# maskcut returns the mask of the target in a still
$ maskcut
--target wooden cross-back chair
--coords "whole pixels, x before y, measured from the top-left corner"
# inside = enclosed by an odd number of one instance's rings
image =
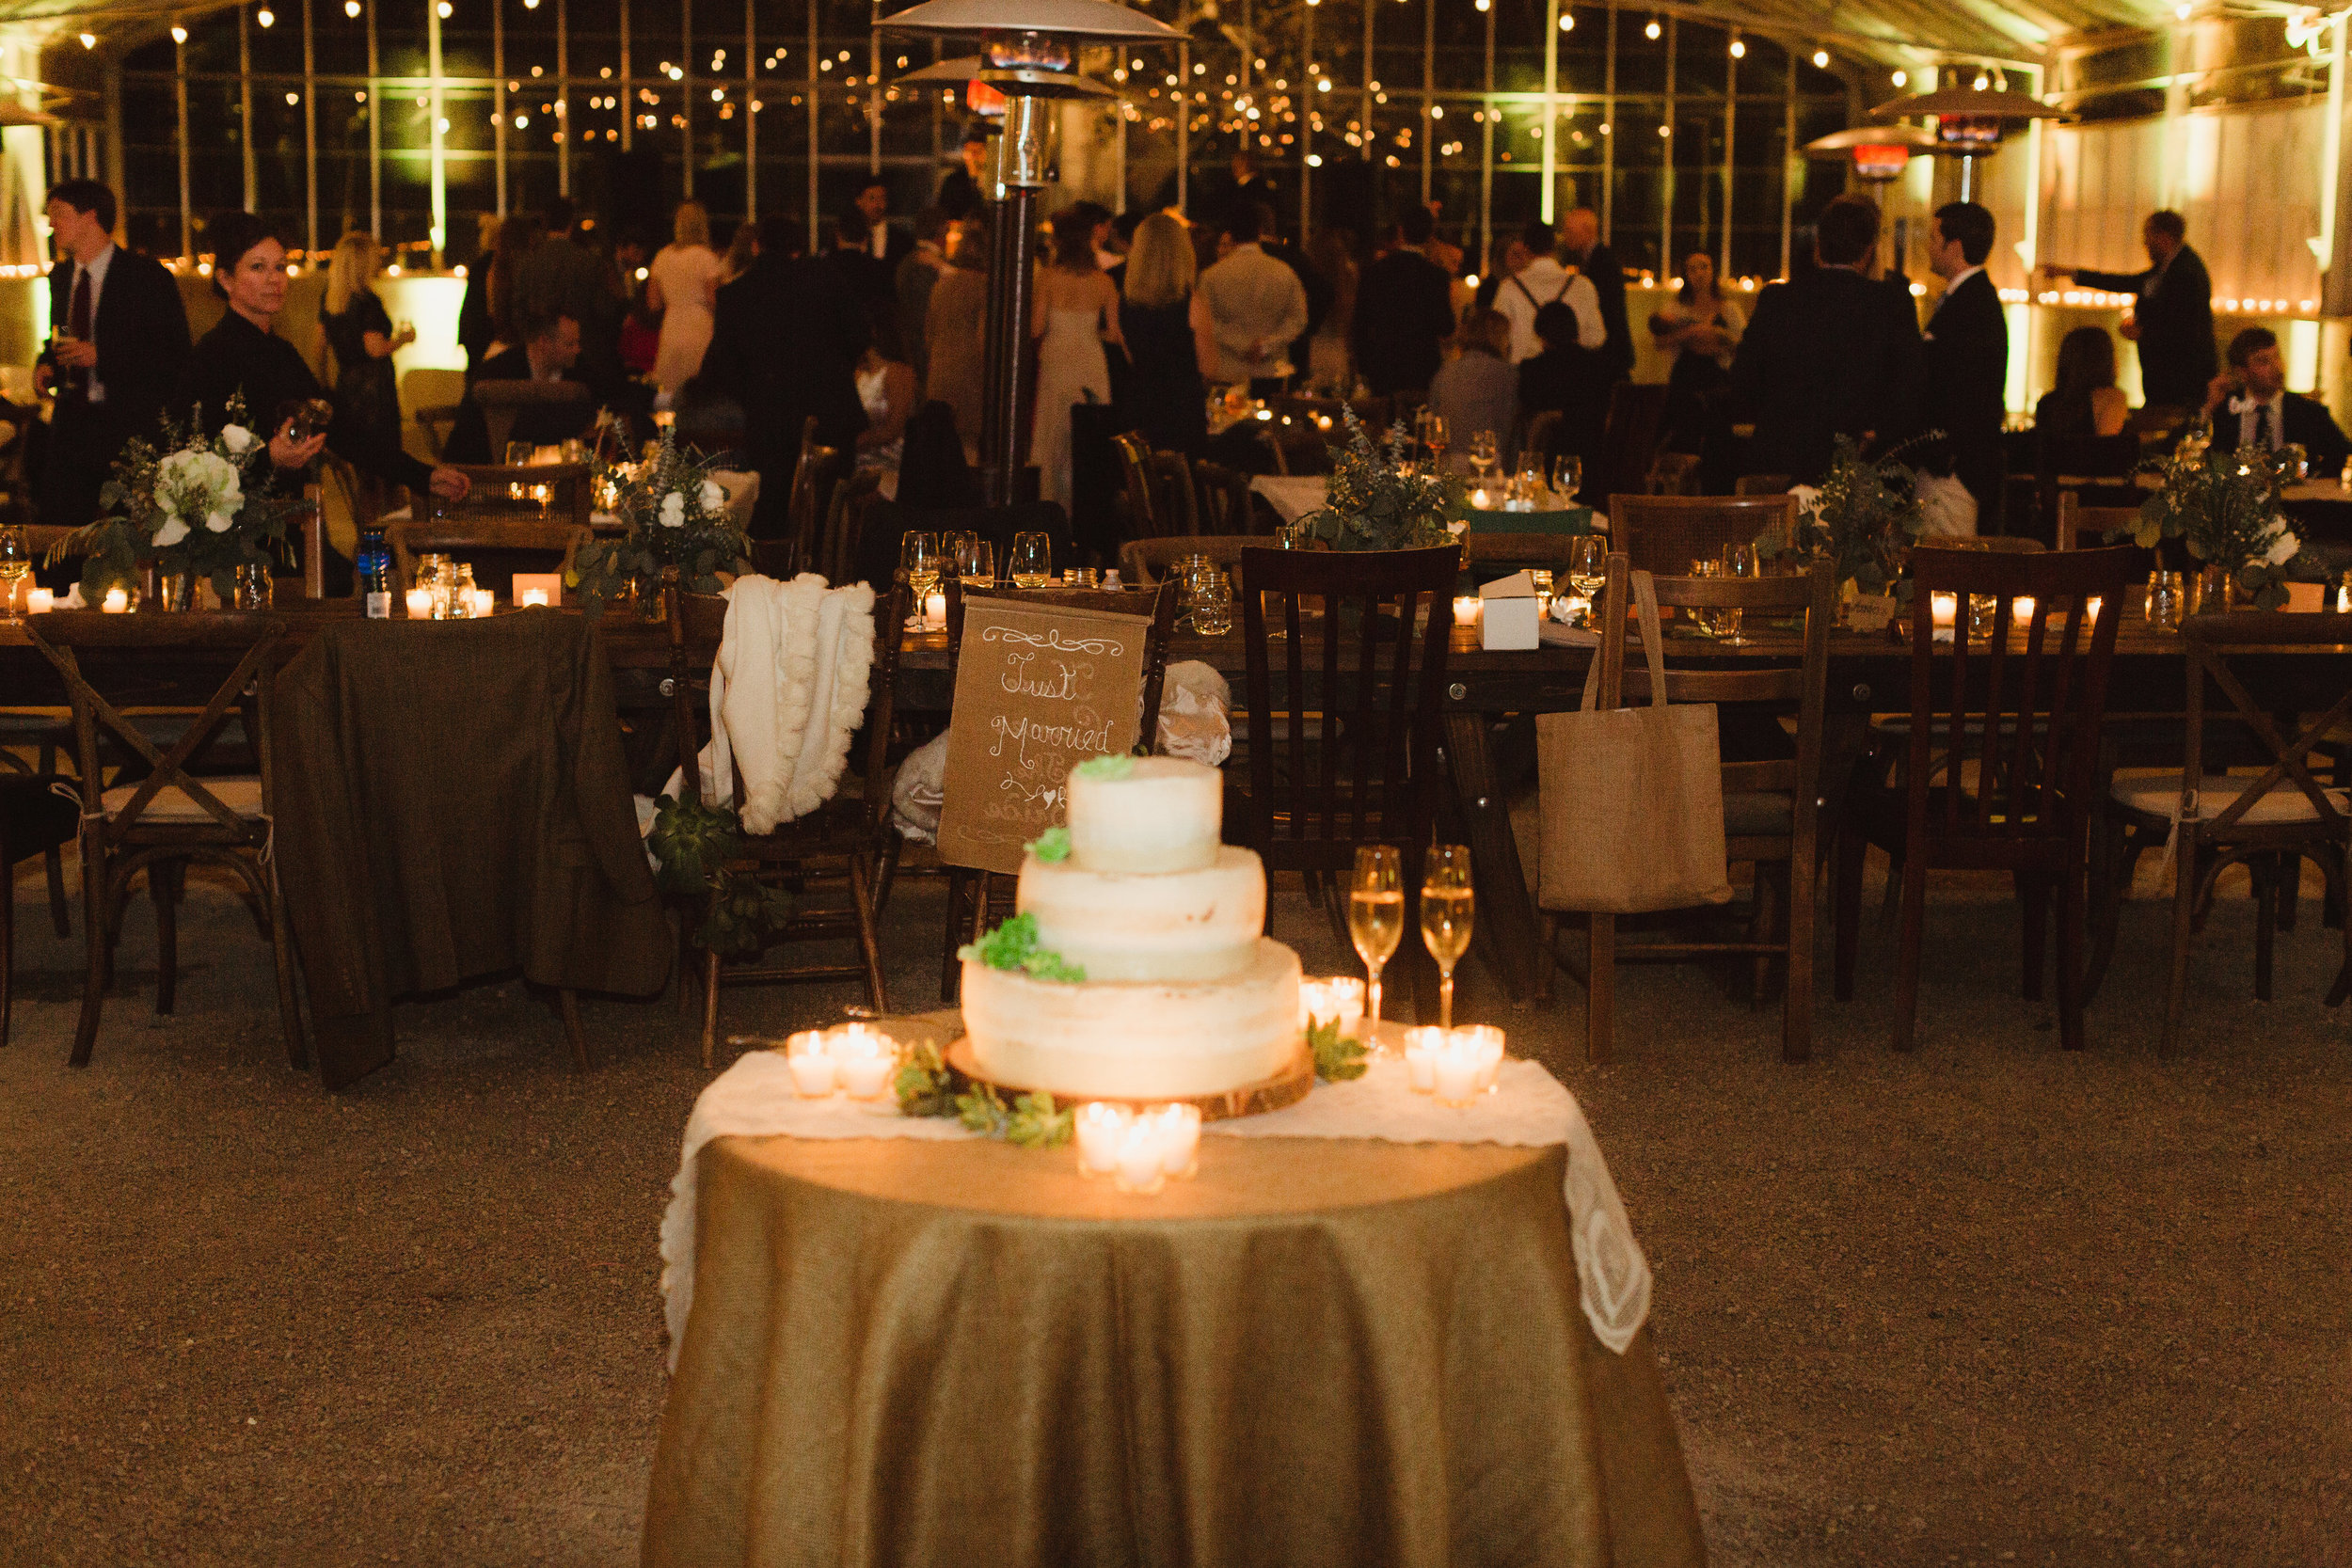
[[[824,546],[824,530],[829,519],[834,490],[849,473],[852,459],[841,450],[818,441],[818,420],[813,415],[805,420],[787,499],[786,531],[791,546],[785,570],[767,573],[787,579],[798,572],[815,570]]]
[[[1716,560],[1726,545],[1752,543],[1768,533],[1788,540],[1795,515],[1793,499],[1787,495],[1725,497],[1653,496],[1615,493],[1608,500],[1613,547],[1629,555],[1632,569],[1662,576],[1686,574],[1692,560]]]
[[[1249,474],[1206,460],[1196,460],[1192,466],[1195,487],[1200,499],[1202,529],[1210,534],[1244,536],[1259,531],[1255,527],[1255,507]]]
[[[1799,617],[1801,639],[1783,657],[1744,659],[1737,669],[1677,667],[1660,654],[1667,703],[1768,704],[1793,711],[1797,721],[1793,756],[1721,764],[1726,861],[1756,865],[1755,906],[1748,934],[1743,939],[1618,945],[1615,915],[1590,913],[1587,971],[1587,1061],[1608,1061],[1613,1053],[1614,964],[1752,955],[1757,966],[1758,993],[1770,961],[1784,965],[1782,1054],[1789,1062],[1809,1059],[1813,1006],[1814,897],[1819,862],[1818,819],[1830,632],[1836,620],[1836,590],[1831,569],[1824,563],[1804,576],[1735,579],[1658,576],[1651,579],[1660,609],[1739,610],[1751,635],[1766,618]],[[1655,700],[1656,689],[1647,664],[1629,665],[1626,657],[1631,566],[1622,552],[1611,554],[1594,624],[1620,629],[1618,637],[1600,639],[1597,700],[1599,712]],[[1555,922],[1545,935],[1547,952],[1558,962]],[[1546,810],[1573,812],[1575,802],[1553,802]]]
[[[2106,839],[2093,893],[2097,936],[2089,984],[2095,986],[2112,951],[2122,901],[2139,856],[2171,842],[2175,879],[2162,1052],[2177,1047],[2192,938],[2201,928],[2218,875],[2233,863],[2249,867],[2257,906],[2254,994],[2261,1001],[2271,1000],[2274,936],[2306,858],[2320,865],[2333,905],[2343,907],[2352,825],[2342,797],[2323,789],[2311,771],[2312,753],[2352,715],[2352,684],[2325,713],[2296,721],[2290,739],[2229,666],[2232,657],[2340,644],[2348,639],[2344,616],[2281,612],[2235,612],[2188,617],[2181,626],[2187,669],[2184,766],[2178,775],[2117,777],[2109,784],[2102,830]],[[2230,705],[2217,723],[2257,742],[2259,774],[2245,776],[2212,770],[2240,759],[2232,749],[2210,744],[2207,692],[2217,692]],[[2325,1000],[2331,1007],[2352,997],[2352,921],[2345,921],[2344,958]]]
[[[1263,544],[1242,535],[1213,535],[1168,536],[1125,542],[1120,549],[1120,569],[1125,581],[1138,588],[1149,588],[1171,578],[1176,567],[1191,555],[1203,555],[1229,572],[1238,567],[1243,550]]]
[[[1928,548],[1913,552],[1915,606],[1942,594],[1958,595],[1948,652],[1938,652],[1932,614],[1914,613],[1907,764],[1901,784],[1885,787],[1857,781],[1842,810],[1836,876],[1836,993],[1850,1000],[1858,942],[1860,881],[1865,846],[1877,845],[1901,863],[1901,911],[1893,1043],[1900,1051],[1914,1045],[1928,871],[1940,867],[2010,871],[2024,900],[2024,992],[2028,1001],[2041,997],[2043,942],[2053,893],[2058,905],[2058,1001],[2061,1043],[2069,1051],[2084,1048],[2082,993],[2086,859],[2108,673],[2133,554],[2129,549],[2012,552]],[[1970,594],[1992,596],[1994,611],[1988,629],[1971,630]],[[2038,611],[2022,632],[2012,625],[2013,605],[2031,596]]]
[[[1189,459],[1184,453],[1154,451],[1141,434],[1128,431],[1112,437],[1119,461],[1133,536],[1146,538],[1175,534],[1196,534],[1201,531],[1198,498],[1194,488]]]
[[[482,413],[488,439],[488,452],[494,457],[501,459],[524,409],[554,409],[570,420],[566,426],[576,436],[587,427],[594,403],[592,391],[583,384],[570,381],[545,382],[523,380],[476,380],[469,395]]]
[[[87,950],[85,986],[71,1062],[87,1067],[93,1048],[132,878],[144,870],[156,911],[158,937],[157,1012],[169,1014],[176,999],[176,910],[187,863],[198,860],[226,868],[252,898],[262,933],[272,945],[282,1027],[292,1066],[306,1069],[309,1054],[294,988],[291,939],[269,850],[274,794],[270,736],[274,682],[282,661],[282,624],[265,613],[198,612],[111,616],[99,611],[58,611],[27,623],[34,642],[58,671],[69,691],[83,794],[79,834]],[[124,696],[144,705],[170,689],[208,699],[167,750],[159,748],[123,709]],[[197,777],[190,771],[212,747],[232,711],[240,715],[257,764],[253,775]],[[106,789],[100,748],[101,732],[149,765],[147,778]]]
[[[846,887],[848,903],[811,908],[797,902],[791,920],[773,939],[780,942],[856,941],[860,961],[783,966],[754,962],[726,965],[715,952],[703,955],[700,1050],[703,1066],[711,1067],[721,985],[863,978],[874,1012],[889,1010],[873,889],[879,848],[888,829],[887,751],[893,719],[895,677],[909,594],[902,581],[876,598],[874,648],[864,721],[866,741],[863,764],[847,769],[834,794],[812,812],[761,835],[744,832],[742,855],[732,869],[790,885],[799,900],[814,886]],[[683,594],[676,585],[675,569],[665,569],[662,593],[667,630],[668,674],[661,685],[671,701],[682,800],[701,803],[700,754],[708,732],[710,671],[723,643],[728,601],[721,596]],[[746,797],[739,766],[727,786],[739,803]],[[685,917],[690,929],[702,911],[690,910]]]
[[[1416,930],[1422,852],[1428,842],[1438,783],[1437,751],[1459,550],[1451,545],[1434,548],[1374,552],[1289,551],[1253,546],[1243,551],[1241,583],[1249,734],[1248,792],[1228,815],[1270,871],[1299,871],[1321,896],[1343,948],[1346,943],[1340,893],[1360,846],[1396,846],[1404,860],[1406,930]],[[1320,600],[1320,617],[1306,614],[1307,600]],[[1425,627],[1416,634],[1416,617],[1426,611]]]
[[[1151,618],[1143,651],[1141,699],[1136,752],[1147,755],[1153,752],[1177,595],[1172,581],[1138,592],[1122,589],[1034,589],[968,587],[951,578],[946,586],[949,692],[953,693],[959,673],[965,606],[970,599],[1000,600],[1021,606],[1073,609]],[[958,947],[983,935],[993,918],[1011,915],[1016,879],[976,868],[950,866],[948,905],[944,932],[941,987],[942,1002],[954,1003],[960,995],[961,965],[956,957]],[[895,855],[897,833],[890,847]]]
[[[861,542],[868,515],[879,496],[882,474],[878,468],[858,468],[834,488],[820,554],[805,568],[822,575],[829,583],[838,586],[857,579]]]

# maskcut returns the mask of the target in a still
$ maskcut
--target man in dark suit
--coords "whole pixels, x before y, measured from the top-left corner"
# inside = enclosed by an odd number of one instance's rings
[[[824,257],[789,258],[764,251],[745,275],[718,290],[713,336],[700,372],[707,390],[735,399],[745,411],[745,446],[762,481],[752,531],[756,537],[775,537],[783,531],[804,420],[816,417],[820,442],[847,451],[867,423],[855,386],[856,366],[868,340],[868,326],[843,270]]]
[[[2214,424],[2210,451],[2227,453],[2244,447],[2296,445],[2304,448],[2312,475],[2331,477],[2341,473],[2352,445],[2322,403],[2284,388],[2286,372],[2278,339],[2268,328],[2251,327],[2235,335],[2226,354],[2230,369],[2212,380],[2203,405]]]
[[[549,316],[523,318],[524,343],[492,356],[474,377],[452,431],[446,454],[453,463],[486,464],[503,463],[505,454],[492,450],[486,419],[474,394],[486,382],[569,383],[589,390],[590,384],[573,370],[582,354],[582,331],[578,320],[565,312]],[[507,439],[544,447],[584,436],[592,419],[593,402],[527,405],[520,407]]]
[[[1954,202],[1938,209],[1929,238],[1929,265],[1947,284],[1923,335],[1925,372],[1920,396],[1921,426],[1944,431],[1955,475],[1977,502],[1979,533],[1998,532],[2005,467],[2000,437],[2004,420],[2008,348],[2007,325],[1996,290],[1984,269],[1996,234],[1994,215],[1975,202]]]
[[[1788,474],[1798,483],[1814,482],[1830,464],[1835,436],[1896,438],[1912,433],[1922,351],[1915,313],[1907,289],[1867,277],[1879,232],[1880,209],[1866,198],[1844,195],[1827,205],[1817,225],[1816,267],[1793,279],[1770,285],[1759,295],[1733,367],[1731,389],[1735,409],[1755,421],[1755,435],[1743,472]]]
[[[966,127],[961,149],[961,165],[943,177],[932,203],[951,221],[958,221],[979,214],[989,198],[991,152],[990,133],[983,123],[975,119]]]
[[[1608,245],[1600,242],[1598,217],[1591,209],[1578,208],[1568,213],[1562,223],[1561,253],[1594,283],[1608,337],[1597,352],[1605,380],[1612,384],[1630,377],[1635,353],[1629,324],[1623,267]]]
[[[1454,331],[1448,275],[1423,253],[1434,236],[1434,218],[1427,207],[1416,203],[1406,207],[1397,224],[1396,242],[1385,255],[1363,269],[1359,278],[1352,328],[1357,363],[1375,396],[1388,397],[1399,391],[1425,391],[1442,360],[1441,341]]]
[[[865,246],[871,261],[894,277],[898,262],[914,247],[912,230],[889,219],[889,183],[878,175],[868,180],[861,188],[855,201],[856,210],[865,222]]]
[[[100,515],[99,495],[121,445],[134,436],[155,441],[167,400],[180,382],[192,344],[184,309],[175,278],[154,260],[115,245],[112,235],[118,209],[114,193],[99,182],[73,179],[53,186],[46,207],[54,248],[63,257],[50,272],[51,346],[40,361],[36,379],[57,391],[37,488],[38,515],[44,524],[83,527]],[[255,419],[267,419],[270,410],[254,410]]]
[[[2144,404],[2193,409],[2201,406],[2217,370],[2209,274],[2200,256],[2185,244],[2185,221],[2177,212],[2159,211],[2147,217],[2141,240],[2153,265],[2140,273],[2126,275],[2057,266],[2043,269],[2090,289],[2133,293],[2138,300],[2135,310],[2121,330],[2138,344]]]

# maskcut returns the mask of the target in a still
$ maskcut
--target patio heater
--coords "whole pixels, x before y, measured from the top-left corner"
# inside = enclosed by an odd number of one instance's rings
[[[1883,212],[1892,220],[1887,226],[1888,234],[1899,235],[1906,220],[1894,217],[1890,195],[1913,157],[1936,155],[1943,149],[1934,133],[1909,125],[1854,127],[1832,133],[1806,144],[1803,150],[1809,159],[1826,162],[1850,162],[1852,177],[1871,188]],[[1901,258],[1905,244],[1899,237],[1894,241],[1896,257]]]
[[[1958,87],[1889,101],[1870,111],[1872,120],[1886,121],[1911,117],[1933,117],[1937,151],[1962,159],[1961,200],[1973,200],[1973,174],[1977,161],[1995,153],[2010,127],[2039,119],[2073,119],[2066,111],[2046,104],[2030,95],[1981,87]]]
[[[1115,97],[1114,89],[1077,74],[1076,52],[1089,43],[1174,43],[1184,36],[1174,28],[1107,0],[927,0],[877,21],[877,32],[978,37],[977,55],[929,68],[928,81],[965,79],[969,106],[999,122],[989,196],[989,294],[984,359],[985,395],[980,439],[985,503],[999,507],[1012,501],[1024,432],[1021,366],[1032,305],[1037,205],[1041,189],[1054,180],[1058,100]]]

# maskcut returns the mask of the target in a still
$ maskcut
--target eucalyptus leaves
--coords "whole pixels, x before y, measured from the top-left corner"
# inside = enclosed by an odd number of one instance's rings
[[[1793,541],[1769,534],[1756,541],[1760,557],[1787,556],[1804,566],[1823,559],[1832,562],[1842,597],[1885,594],[1898,585],[1910,544],[1925,527],[1915,472],[1898,459],[1913,443],[1907,443],[1876,459],[1866,458],[1853,438],[1840,434],[1835,439],[1832,463],[1818,485],[1796,489],[1798,507]],[[1920,442],[1940,437],[1938,432],[1919,438]]]
[[[1343,410],[1347,439],[1330,448],[1333,463],[1325,506],[1300,519],[1299,527],[1341,550],[1387,550],[1449,545],[1467,525],[1457,519],[1463,491],[1459,480],[1408,468],[1406,456],[1411,441],[1402,422],[1391,426],[1383,442],[1375,442],[1351,407]]]
[[[2252,447],[2231,452],[2217,452],[2186,441],[2161,468],[2162,487],[2141,506],[2132,540],[2151,548],[2162,538],[2181,538],[2196,560],[2226,569],[2235,586],[2259,609],[2276,609],[2287,601],[2286,570],[2302,547],[2280,509],[2280,495],[2299,464],[2300,451]],[[2107,535],[2115,543],[2122,531]]]
[[[755,957],[791,918],[794,902],[787,890],[759,880],[755,871],[737,866],[742,851],[742,829],[735,808],[707,805],[664,795],[659,798],[657,816],[646,841],[659,864],[657,883],[670,893],[704,900],[704,917],[694,932],[695,944],[726,959]]]
[[[709,464],[689,459],[676,449],[673,431],[665,428],[658,446],[642,463],[609,467],[598,479],[611,492],[611,508],[628,529],[622,539],[581,546],[566,581],[593,607],[634,586],[642,595],[657,593],[662,567],[676,566],[681,589],[699,594],[717,594],[741,569],[749,551],[747,539],[728,508],[729,494],[711,475]]]

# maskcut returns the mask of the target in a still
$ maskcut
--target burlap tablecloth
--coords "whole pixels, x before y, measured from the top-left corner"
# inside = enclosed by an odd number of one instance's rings
[[[1705,1559],[1695,1506],[1645,1329],[1620,1356],[1602,1348],[1583,1315],[1562,1194],[1565,1149],[1311,1138],[1220,1138],[1205,1142],[1200,1177],[1145,1201],[1075,1177],[1073,1156],[988,1142],[721,1137],[701,1152],[694,1304],[663,1420],[642,1548],[648,1568],[691,1564],[1693,1564]]]

